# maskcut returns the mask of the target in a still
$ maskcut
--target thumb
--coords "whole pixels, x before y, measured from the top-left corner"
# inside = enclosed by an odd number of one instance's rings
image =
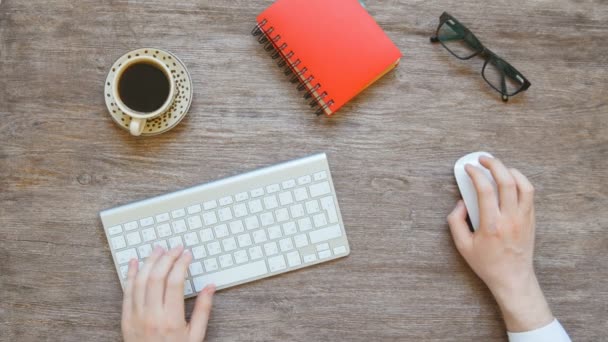
[[[472,243],[473,234],[470,230],[468,225],[466,221],[467,212],[464,204],[462,200],[459,200],[456,206],[453,210],[448,216],[447,219],[454,242],[458,250],[462,254],[468,250]]]
[[[213,299],[213,296],[216,290],[215,285],[208,285],[198,294],[189,325],[191,341],[198,341],[202,342],[204,340],[207,328],[208,321],[210,317]]]

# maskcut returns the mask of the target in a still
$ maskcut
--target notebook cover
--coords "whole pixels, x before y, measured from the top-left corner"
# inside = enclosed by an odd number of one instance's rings
[[[314,78],[307,86],[312,90],[317,83],[321,86],[312,95],[318,97],[327,92],[320,102],[326,104],[325,114],[330,115],[384,74],[391,65],[395,64],[401,56],[400,51],[357,0],[278,0],[257,17],[258,24],[264,33],[272,40],[275,47],[279,48],[286,42],[286,47],[280,50],[283,57],[290,56],[287,60],[291,63],[301,60],[295,70],[299,71],[306,67],[307,71],[299,77],[305,81],[311,74]]]

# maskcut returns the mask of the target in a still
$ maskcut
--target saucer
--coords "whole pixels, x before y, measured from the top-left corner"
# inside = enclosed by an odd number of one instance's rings
[[[150,48],[141,48],[129,52],[118,58],[111,68],[106,79],[105,86],[105,100],[107,108],[113,120],[124,130],[129,131],[131,117],[122,112],[116,104],[112,91],[112,85],[114,74],[122,64],[131,57],[142,56],[148,56],[157,59],[168,67],[175,78],[176,89],[176,93],[174,102],[167,112],[153,119],[149,119],[146,123],[142,136],[148,136],[160,134],[168,131],[177,125],[187,114],[191,105],[193,96],[192,81],[189,73],[184,64],[172,53],[158,49]]]

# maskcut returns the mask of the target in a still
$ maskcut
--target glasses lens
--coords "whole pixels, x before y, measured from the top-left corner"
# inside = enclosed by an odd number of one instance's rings
[[[437,37],[444,47],[460,58],[469,58],[482,49],[481,45],[478,40],[461,25],[452,19],[447,19],[440,27],[437,34]]]
[[[483,77],[491,86],[501,93],[510,96],[516,93],[523,87],[524,81],[523,77],[518,73],[506,62],[498,58],[491,58],[485,65],[483,71]]]

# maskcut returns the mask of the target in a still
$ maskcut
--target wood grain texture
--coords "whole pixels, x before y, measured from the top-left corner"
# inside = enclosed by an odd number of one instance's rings
[[[601,0],[554,0],[490,2],[476,0],[444,1],[368,1],[368,9],[404,53],[401,65],[329,119],[317,118],[249,33],[255,18],[272,1],[53,0],[3,0],[0,7],[0,341],[115,341],[120,339],[121,293],[98,214],[99,210],[320,151],[327,151],[353,253],[346,259],[224,291],[217,295],[207,341],[505,341],[504,325],[490,293],[465,264],[453,246],[445,219],[459,196],[452,173],[454,160],[470,151],[487,150],[530,176],[537,189],[537,272],[551,306],[575,341],[608,341],[608,69],[608,3]],[[189,116],[171,132],[152,138],[134,138],[114,124],[105,109],[102,86],[109,67],[124,52],[144,45],[171,50],[185,62],[193,76],[195,96]],[[511,62],[533,82],[530,90],[504,104],[479,76],[483,60],[458,61],[428,39],[445,9],[465,23],[494,51]]]

